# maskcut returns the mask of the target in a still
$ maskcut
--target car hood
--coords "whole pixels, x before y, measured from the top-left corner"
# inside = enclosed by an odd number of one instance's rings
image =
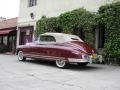
[[[76,41],[72,41],[70,42],[64,43],[64,46],[69,47],[75,50],[85,53],[89,54],[96,53],[96,50],[93,48],[88,44],[84,42]]]

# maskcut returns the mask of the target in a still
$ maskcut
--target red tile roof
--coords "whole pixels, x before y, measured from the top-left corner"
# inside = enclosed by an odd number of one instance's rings
[[[17,19],[19,18],[15,17],[17,18],[13,18],[5,20],[1,22],[0,23],[0,29],[10,28],[18,26],[17,25]]]

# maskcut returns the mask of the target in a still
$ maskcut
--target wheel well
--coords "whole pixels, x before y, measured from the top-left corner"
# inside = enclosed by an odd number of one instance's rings
[[[21,50],[19,49],[16,50],[16,55],[18,55],[18,52]]]

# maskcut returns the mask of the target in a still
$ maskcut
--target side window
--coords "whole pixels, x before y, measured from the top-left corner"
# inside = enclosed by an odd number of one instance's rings
[[[45,42],[56,42],[55,38],[52,36],[40,36],[40,41]]]
[[[37,4],[37,0],[28,0],[28,4],[30,4],[28,6],[30,7],[38,5]]]

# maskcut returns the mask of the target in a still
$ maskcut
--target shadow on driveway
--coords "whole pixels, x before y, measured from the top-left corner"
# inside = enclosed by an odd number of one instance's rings
[[[82,66],[74,65],[70,65],[69,69],[71,70],[78,71],[94,71],[104,69],[98,65],[93,64],[89,65],[89,64],[86,66]]]
[[[79,71],[80,70],[81,71],[85,71],[98,70],[104,69],[104,67],[101,67],[101,65],[95,64],[89,64],[86,66],[79,66],[76,64],[70,64],[69,67],[66,68],[66,70],[70,70]],[[50,67],[57,68],[57,65],[56,67],[55,62],[44,60],[26,60],[25,62],[33,64],[45,66]],[[104,65],[102,65],[102,66],[103,66]]]

